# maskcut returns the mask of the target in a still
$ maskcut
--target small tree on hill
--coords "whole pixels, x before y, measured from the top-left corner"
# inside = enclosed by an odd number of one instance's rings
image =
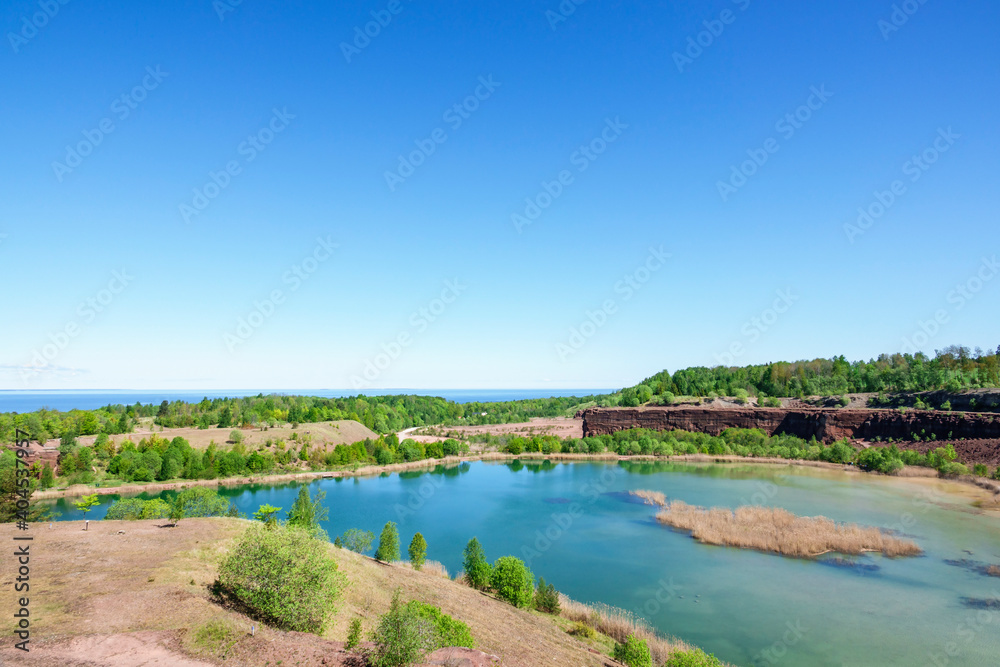
[[[419,532],[414,535],[408,549],[408,554],[412,565],[415,570],[420,570],[426,559],[427,544],[425,538]]]
[[[254,514],[254,519],[263,523],[269,526],[273,526],[277,524],[277,519],[276,515],[281,511],[282,507],[275,507],[268,504],[262,504]]]
[[[475,536],[468,543],[464,551],[464,564],[465,576],[470,586],[479,590],[486,590],[489,588],[492,568],[486,559],[485,552],[482,546]]]
[[[630,634],[624,643],[617,643],[613,652],[613,657],[629,667],[652,667],[652,659],[650,651],[647,644],[644,640],[637,638],[634,634]]]
[[[327,520],[329,512],[320,502],[325,498],[325,491],[318,491],[315,495],[311,497],[307,487],[303,486],[300,490],[299,494],[288,515],[287,524],[292,527],[297,526],[316,536],[323,533],[320,522]]]
[[[532,603],[534,588],[534,576],[521,560],[512,556],[505,556],[497,559],[493,566],[490,582],[491,587],[500,598],[517,607],[528,607]]]
[[[94,506],[99,505],[99,502],[97,494],[87,496],[83,496],[81,500],[74,502],[75,507],[86,515]]]
[[[396,524],[390,521],[385,524],[379,539],[379,544],[374,556],[378,560],[385,562],[399,561],[400,557],[399,540],[398,530]]]

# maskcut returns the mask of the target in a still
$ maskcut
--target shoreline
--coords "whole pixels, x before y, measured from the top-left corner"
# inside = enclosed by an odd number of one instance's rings
[[[300,481],[309,482],[318,479],[368,477],[382,474],[434,468],[440,465],[449,466],[469,462],[514,461],[621,461],[716,464],[741,464],[806,467],[874,476],[919,483],[942,482],[963,485],[971,502],[981,509],[1000,510],[1000,483],[972,476],[949,479],[939,477],[935,471],[915,466],[906,466],[901,475],[889,476],[862,471],[854,466],[821,461],[728,455],[689,454],[660,457],[653,455],[620,455],[612,453],[594,454],[562,453],[543,454],[534,452],[518,455],[496,452],[487,452],[482,454],[431,459],[382,466],[372,465],[349,470],[325,471],[308,471],[258,476],[244,476],[221,479],[187,480],[102,487],[76,485],[63,489],[37,490],[32,497],[37,500],[47,500],[88,495],[97,495],[154,493],[197,486],[233,487],[254,484],[269,484]]]

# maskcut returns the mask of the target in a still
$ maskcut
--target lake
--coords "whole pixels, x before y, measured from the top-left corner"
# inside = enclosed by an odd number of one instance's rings
[[[325,491],[331,519],[324,525],[331,538],[354,526],[378,533],[387,519],[399,523],[403,554],[415,531],[422,532],[428,543],[428,558],[442,562],[453,576],[461,569],[462,549],[471,536],[478,536],[491,560],[510,553],[526,559],[534,572],[574,599],[619,606],[645,617],[659,630],[682,638],[737,665],[840,666],[844,665],[967,666],[997,665],[1000,652],[1000,608],[975,608],[967,599],[1000,599],[1000,579],[976,572],[976,562],[1000,564],[1000,518],[977,512],[956,483],[878,477],[793,466],[578,462],[533,464],[472,462],[448,469],[314,481],[309,489]],[[691,537],[656,524],[652,507],[638,503],[626,491],[649,488],[694,505],[734,507],[752,503],[784,507],[793,512],[894,529],[918,543],[925,553],[922,557],[893,560],[871,555],[846,562],[828,558],[816,562],[696,543]],[[289,510],[300,487],[289,484],[246,486],[221,490],[247,515],[265,502]],[[60,500],[61,519],[79,519],[83,515]],[[100,518],[111,501],[108,497],[89,517]]]

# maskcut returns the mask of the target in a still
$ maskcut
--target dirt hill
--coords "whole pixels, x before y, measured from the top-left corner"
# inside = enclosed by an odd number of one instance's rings
[[[416,572],[402,566],[390,566],[329,546],[349,583],[325,637],[272,630],[213,602],[207,588],[216,577],[218,563],[247,522],[234,519],[189,519],[175,528],[165,527],[163,521],[114,522],[96,520],[85,533],[81,521],[31,527],[31,652],[26,654],[14,648],[13,624],[8,613],[0,639],[0,663],[40,667],[75,667],[153,665],[196,667],[207,665],[351,665],[341,647],[351,619],[360,615],[366,636],[374,627],[378,616],[387,611],[394,588],[402,588],[403,599],[421,599],[468,623],[481,653],[458,656],[435,656],[435,664],[488,665],[492,654],[506,666],[596,667],[616,664],[565,632],[566,620],[514,608],[432,572]],[[212,620],[223,620],[235,631],[232,640],[211,646],[194,638]],[[3,558],[0,578],[5,586],[13,583],[15,558]],[[16,528],[6,523],[0,531],[9,545]]]

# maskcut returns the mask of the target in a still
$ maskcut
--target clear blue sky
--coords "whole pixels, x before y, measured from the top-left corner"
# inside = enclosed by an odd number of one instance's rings
[[[47,18],[37,0],[6,0],[0,13],[0,184],[1,388],[325,388],[603,387],[629,385],[659,370],[721,363],[735,343],[737,364],[844,354],[851,360],[899,350],[939,314],[913,344],[929,353],[950,343],[996,347],[1000,285],[987,261],[998,253],[1000,4],[929,0],[903,21],[889,1],[585,2],[565,17],[556,2],[388,2],[336,3],[52,1]],[[859,206],[879,214],[876,190],[895,198],[882,214],[855,228]],[[411,173],[399,158],[427,148]],[[273,310],[264,302],[277,289],[282,300]],[[525,198],[547,205],[536,217]],[[258,302],[271,315],[250,317]]]

